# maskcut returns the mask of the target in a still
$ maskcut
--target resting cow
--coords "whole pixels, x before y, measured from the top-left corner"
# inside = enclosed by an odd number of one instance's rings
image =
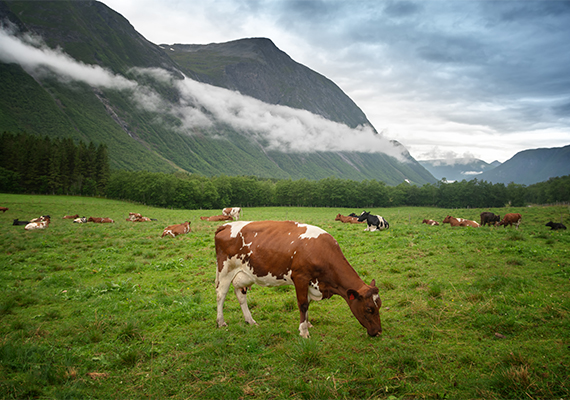
[[[200,217],[201,220],[212,221],[222,221],[233,220],[233,218],[231,216],[227,215],[215,215],[217,216],[204,217]]]
[[[505,214],[504,218],[499,222],[499,226],[503,225],[505,228],[508,224],[510,226],[515,225],[515,226],[517,230],[522,220],[522,218],[521,214],[517,213],[507,213],[509,214]]]
[[[427,224],[431,226],[439,226],[439,223],[437,221],[429,219],[425,219],[421,222]]]
[[[19,219],[14,219],[13,221],[13,225],[15,226],[22,225],[26,225],[30,223],[30,221],[19,221]]]
[[[379,314],[381,302],[374,279],[370,285],[365,284],[345,258],[336,240],[329,234],[320,228],[291,221],[267,221],[247,222],[229,222],[218,227],[215,236],[217,267],[215,284],[217,297],[217,323],[219,327],[226,326],[223,314],[223,304],[232,283],[246,322],[250,324],[256,324],[247,305],[247,288],[254,284],[269,286],[294,285],[300,316],[299,332],[302,337],[309,337],[308,307],[311,300],[327,299],[336,294],[344,298],[354,315],[370,336],[377,336],[382,332]]]
[[[340,221],[343,223],[361,223],[361,222],[360,220],[359,222],[357,217],[349,216],[344,216],[339,213],[335,218],[335,221]]]
[[[27,230],[44,229],[49,225],[50,221],[50,217],[48,216],[42,216],[39,221],[31,222],[26,225],[24,229]]]
[[[185,223],[168,226],[163,230],[163,233],[161,237],[168,236],[175,237],[181,234],[185,234],[191,232],[190,223],[190,221],[185,222]]]
[[[80,217],[75,219],[74,218],[73,223],[85,223],[87,222],[87,218],[85,217]]]
[[[547,226],[551,228],[551,230],[558,230],[560,229],[565,230],[567,229],[565,225],[561,223],[555,223],[551,221],[545,224],[545,226]]]
[[[484,212],[480,214],[481,224],[481,226],[485,226],[487,223],[489,226],[493,225],[497,225],[500,221],[501,220],[500,215],[495,215],[494,213],[490,212]]]
[[[475,221],[465,219],[461,218],[455,218],[449,215],[445,217],[445,219],[441,222],[444,223],[449,223],[453,227],[457,226],[466,227],[468,226],[473,227],[480,227],[479,223]]]
[[[105,218],[107,217],[102,218],[96,217],[88,217],[90,218],[86,221],[88,222],[101,223],[115,223],[113,222],[115,221],[110,218]]]
[[[222,215],[227,216],[231,216],[235,221],[239,220],[241,213],[242,215],[242,211],[241,207],[235,207],[231,208],[224,208],[222,211]]]
[[[365,231],[373,231],[387,229],[389,228],[389,224],[382,216],[378,215],[371,215],[370,212],[363,211],[358,218],[358,222],[367,221],[367,228],[365,228]]]
[[[73,215],[67,215],[62,218],[64,219],[75,219],[79,218],[79,215],[77,214]]]

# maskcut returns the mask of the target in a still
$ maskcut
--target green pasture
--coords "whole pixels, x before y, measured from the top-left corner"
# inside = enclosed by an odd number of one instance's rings
[[[171,210],[97,198],[0,194],[0,205],[10,209],[0,215],[0,398],[5,399],[341,399],[421,399],[425,398],[536,399],[570,398],[570,231],[551,231],[543,225],[550,220],[570,225],[570,210],[567,206],[482,209],[394,208],[367,210],[384,216],[390,223],[389,231],[364,232],[364,226],[334,222],[334,216],[363,210],[332,208],[244,208],[244,220],[294,220],[319,226],[335,237],[349,262],[368,284],[374,278],[380,288],[383,334],[371,339],[351,313],[343,299],[337,296],[310,305],[311,339],[301,339],[298,332],[299,317],[293,287],[265,288],[254,286],[248,296],[250,308],[259,326],[246,325],[232,290],[225,304],[226,328],[216,328],[214,232],[220,223],[200,221],[199,217],[220,214],[222,210]],[[447,215],[478,220],[482,211],[522,213],[523,219],[520,229],[498,227],[468,228],[420,224],[425,217],[441,221]],[[23,226],[12,226],[13,219],[25,220],[49,213],[52,223],[44,231],[25,231]],[[192,233],[174,238],[160,238],[164,226],[191,220]],[[115,224],[75,224],[61,217],[76,213],[88,217],[113,217]],[[159,220],[142,223],[126,222],[129,211]]]

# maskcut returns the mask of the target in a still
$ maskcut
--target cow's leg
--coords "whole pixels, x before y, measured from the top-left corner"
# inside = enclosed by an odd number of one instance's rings
[[[249,324],[257,325],[256,321],[253,319],[250,311],[247,304],[247,288],[251,286],[254,282],[244,273],[238,272],[232,281],[234,288],[235,293],[243,313],[245,321]]]
[[[253,325],[257,325],[256,321],[253,319],[250,311],[247,304],[247,286],[242,288],[236,288],[234,289],[236,296],[238,300],[244,316],[245,321],[249,324]],[[235,281],[234,284],[235,287]]]
[[[310,336],[308,329],[313,326],[309,323],[308,318],[309,299],[308,294],[308,285],[300,285],[296,282],[295,286],[297,298],[298,306],[300,313],[300,323],[299,328],[300,336],[305,338],[309,338]]]
[[[227,326],[226,322],[224,320],[223,312],[223,308],[224,302],[230,287],[231,282],[231,278],[227,272],[228,271],[223,270],[220,272],[218,267],[216,274],[216,284],[217,306],[217,321],[218,327]]]

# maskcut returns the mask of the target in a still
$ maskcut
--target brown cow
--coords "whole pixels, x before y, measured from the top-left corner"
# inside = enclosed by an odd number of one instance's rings
[[[0,207],[0,211],[2,211],[4,213],[10,209],[6,207]]]
[[[168,235],[174,237],[175,237],[181,234],[185,234],[191,232],[190,224],[190,221],[180,224],[168,226],[163,230],[162,238],[163,237]]]
[[[340,221],[343,223],[362,223],[365,221],[358,221],[358,217],[346,216],[344,216],[339,213],[335,218],[335,221]]]
[[[381,302],[374,279],[369,286],[363,281],[345,258],[336,240],[329,234],[320,228],[291,221],[250,221],[225,223],[218,228],[215,235],[217,266],[215,285],[217,297],[217,323],[219,327],[226,326],[223,314],[223,304],[232,283],[246,322],[250,324],[256,324],[247,305],[247,288],[254,284],[266,286],[294,285],[300,316],[299,332],[302,337],[309,337],[308,307],[311,300],[327,299],[336,294],[344,298],[354,315],[370,336],[378,336],[382,331],[379,313]]]
[[[104,218],[96,217],[89,217],[87,221],[87,222],[102,223],[114,223],[114,220],[110,219],[112,218],[102,217]]]
[[[240,216],[242,213],[242,209],[239,207],[232,207],[234,208],[227,207],[229,208],[224,208],[222,211],[222,215],[226,216],[230,216],[234,219],[232,220],[239,220]]]
[[[480,224],[475,221],[465,219],[461,218],[455,218],[449,215],[441,222],[444,223],[450,223],[451,226],[460,226],[464,227],[468,226],[473,227],[480,227]]]
[[[215,215],[217,216],[205,217],[200,217],[201,220],[212,221],[222,221],[233,220],[233,218],[231,216],[227,215]]]
[[[499,222],[499,226],[503,225],[505,228],[508,224],[510,226],[515,225],[515,226],[517,230],[519,226],[522,219],[522,218],[521,214],[517,213],[509,213],[504,215],[503,219]]]
[[[79,215],[77,214],[73,215],[67,215],[62,218],[64,219],[74,219],[79,218]]]
[[[427,224],[433,226],[439,226],[439,223],[437,221],[429,219],[425,219],[421,222],[424,224]]]

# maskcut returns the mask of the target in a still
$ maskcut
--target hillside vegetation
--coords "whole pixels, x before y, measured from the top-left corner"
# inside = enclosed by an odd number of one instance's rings
[[[397,185],[406,179],[417,184],[436,183],[436,179],[407,153],[400,160],[382,153],[369,153],[307,149],[292,151],[270,147],[268,140],[258,137],[260,133],[234,126],[233,121],[216,119],[205,126],[186,120],[190,114],[199,113],[214,119],[214,112],[203,104],[194,104],[180,86],[189,79],[222,87],[237,96],[237,91],[270,104],[309,111],[322,120],[338,122],[348,127],[367,126],[374,130],[358,106],[329,79],[295,62],[267,39],[248,39],[196,49],[191,46],[173,46],[176,51],[166,50],[144,39],[126,19],[101,3],[89,1],[57,1],[25,2],[0,0],[0,18],[9,20],[20,29],[18,38],[25,32],[41,37],[51,49],[57,48],[77,61],[92,66],[100,66],[115,79],[129,82],[129,89],[92,83],[83,77],[62,76],[50,69],[49,62],[32,72],[14,64],[0,63],[0,131],[19,132],[106,144],[112,169],[169,173],[182,170],[207,176],[225,175],[251,175],[264,178],[319,179],[331,177],[356,180],[377,179],[391,185]],[[269,133],[281,132],[272,121]],[[277,142],[287,139],[288,133],[280,133]],[[211,86],[208,95],[221,89]]]
[[[549,231],[544,222],[570,218],[568,207],[492,208],[493,213],[519,212],[524,216],[521,228],[458,228],[421,225],[422,218],[442,219],[446,214],[475,220],[483,209],[379,208],[370,211],[383,215],[390,223],[389,231],[364,232],[362,225],[336,223],[333,216],[357,211],[345,208],[245,208],[245,220],[294,220],[319,226],[333,235],[350,263],[367,284],[374,278],[380,289],[383,335],[370,339],[340,296],[310,304],[311,339],[301,339],[298,332],[299,317],[293,287],[269,288],[253,286],[248,295],[250,309],[259,326],[246,326],[237,299],[230,292],[224,308],[228,328],[216,328],[215,259],[213,236],[218,224],[199,220],[199,216],[217,214],[221,210],[170,210],[96,198],[0,194],[0,205],[10,208],[0,216],[0,397],[6,399],[39,398],[170,398],[174,399],[267,398],[340,398],[344,399],[481,398],[489,399],[568,398],[570,363],[570,267],[568,256],[570,237],[567,231]],[[11,224],[14,218],[26,219],[50,213],[53,223],[44,231],[27,231]],[[114,218],[114,224],[76,224],[60,217],[69,213]],[[176,238],[160,238],[164,226],[190,220],[193,232]],[[129,212],[138,212],[159,221],[136,223],[124,221]]]

